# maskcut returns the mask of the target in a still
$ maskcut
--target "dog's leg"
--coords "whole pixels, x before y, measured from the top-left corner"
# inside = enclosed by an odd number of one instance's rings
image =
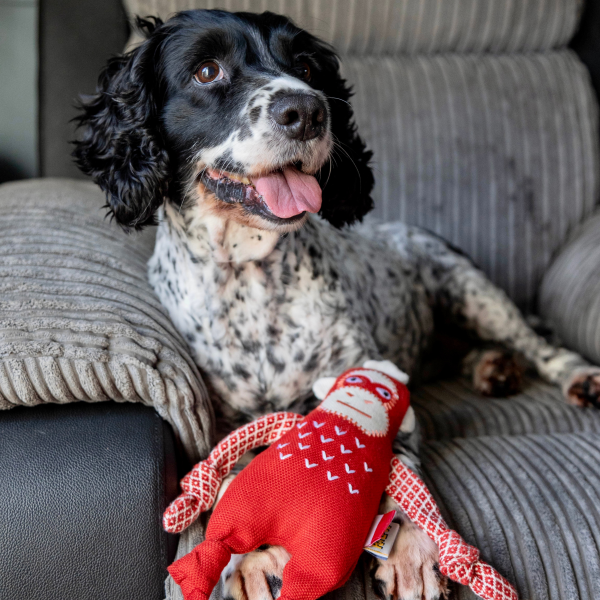
[[[517,308],[510,300],[505,293],[495,286],[465,258],[458,256],[455,268],[451,269],[439,289],[438,297],[446,310],[456,322],[476,333],[482,340],[501,344],[508,349],[518,352],[535,367],[537,371],[544,379],[561,387],[566,398],[571,403],[579,406],[588,405],[598,405],[600,401],[600,368],[590,365],[579,355],[567,349],[553,346],[531,329]]]
[[[278,598],[281,591],[283,570],[290,558],[289,554],[282,546],[264,546],[257,550],[244,555],[233,555],[231,561],[224,570],[222,576],[222,594],[223,600],[269,600]]]

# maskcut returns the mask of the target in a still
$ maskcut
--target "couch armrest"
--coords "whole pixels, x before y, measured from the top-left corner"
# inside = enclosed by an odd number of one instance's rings
[[[172,430],[152,409],[138,405],[105,402],[97,404],[46,405],[0,412],[0,504],[3,508],[0,523],[0,599],[26,598],[30,600],[57,598],[64,600],[101,600],[120,598],[131,600],[163,600],[167,565],[173,560],[176,538],[162,531],[161,520],[163,509],[177,495],[177,473]]]
[[[564,343],[596,364],[600,364],[600,212],[589,219],[571,236],[570,240],[554,261],[544,277],[539,293],[539,312],[555,330]]]

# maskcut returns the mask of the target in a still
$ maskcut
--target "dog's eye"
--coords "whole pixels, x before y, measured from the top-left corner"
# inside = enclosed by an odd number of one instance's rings
[[[358,383],[362,383],[362,377],[352,376],[346,379],[346,382],[349,383],[355,384]]]
[[[307,62],[303,62],[298,65],[298,66],[297,70],[300,78],[308,82],[311,78],[311,71],[310,66]]]
[[[214,61],[207,61],[202,64],[194,76],[195,80],[203,84],[210,83],[221,79],[225,76],[223,70],[219,64]]]

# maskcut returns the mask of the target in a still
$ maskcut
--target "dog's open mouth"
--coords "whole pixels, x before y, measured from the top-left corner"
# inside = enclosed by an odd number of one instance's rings
[[[206,169],[201,176],[201,180],[205,187],[214,194],[219,200],[230,203],[240,203],[250,212],[272,220],[288,222],[302,218],[305,212],[317,213],[321,209],[322,195],[321,188],[314,176],[303,173],[294,166],[290,165],[262,176],[256,177],[247,177],[228,172]]]

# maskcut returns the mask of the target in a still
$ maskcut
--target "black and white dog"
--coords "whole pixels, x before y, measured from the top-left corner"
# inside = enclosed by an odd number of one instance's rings
[[[148,39],[131,53],[112,59],[100,78],[98,92],[83,102],[80,120],[83,133],[74,153],[79,166],[96,180],[107,195],[109,211],[124,228],[136,228],[159,222],[155,251],[148,268],[151,284],[189,345],[212,390],[223,424],[230,429],[265,412],[309,409],[313,398],[310,388],[318,377],[332,376],[367,359],[390,359],[406,372],[414,374],[434,333],[434,316],[524,356],[544,378],[563,387],[566,398],[574,404],[596,404],[600,396],[600,371],[572,352],[549,345],[529,328],[515,306],[465,257],[428,232],[396,223],[341,229],[358,221],[372,208],[370,156],[354,127],[347,87],[332,49],[281,15],[192,11],[180,13],[167,22],[140,20]],[[405,522],[390,560],[373,565],[373,581],[378,595],[395,600],[434,599],[445,593],[445,582],[436,569],[437,548],[419,529]],[[234,559],[224,574],[226,596],[242,600],[264,600],[278,595],[282,570],[289,557],[283,548],[271,547]],[[512,362],[499,360],[498,351],[487,351],[475,366],[477,387],[489,393],[510,389]],[[410,430],[398,438],[398,453],[418,467]]]

